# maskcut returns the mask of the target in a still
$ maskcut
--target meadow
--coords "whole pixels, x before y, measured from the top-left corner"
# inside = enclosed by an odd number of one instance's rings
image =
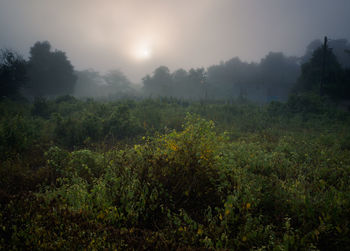
[[[273,102],[263,105],[252,104],[245,100],[223,101],[188,101],[170,98],[108,101],[80,100],[70,96],[64,96],[51,100],[36,98],[33,103],[1,100],[0,108],[0,250],[45,249],[79,250],[83,249],[158,250],[346,250],[350,245],[350,118],[348,112],[340,110],[323,98],[311,95],[292,96],[286,103]]]

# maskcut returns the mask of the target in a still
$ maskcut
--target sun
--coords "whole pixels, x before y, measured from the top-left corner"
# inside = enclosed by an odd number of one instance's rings
[[[139,45],[133,49],[133,55],[136,60],[143,61],[148,60],[152,58],[152,48],[150,46],[144,45]]]
[[[140,51],[140,57],[146,59],[150,58],[151,56],[151,52],[150,48],[142,48]]]

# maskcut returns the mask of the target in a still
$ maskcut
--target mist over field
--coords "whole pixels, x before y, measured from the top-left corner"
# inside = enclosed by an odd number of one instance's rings
[[[278,250],[349,250],[350,243],[350,1],[346,0],[249,0],[146,0],[51,0],[0,0],[0,250]]]
[[[198,1],[102,1],[49,1],[1,1],[0,6],[0,29],[2,33],[0,40],[0,48],[15,50],[27,60],[33,57],[32,47],[38,42],[50,44],[48,51],[62,51],[74,70],[75,79],[65,93],[79,97],[136,96],[166,96],[195,99],[209,98],[214,99],[231,99],[244,95],[247,99],[259,102],[267,102],[273,100],[285,101],[300,75],[301,66],[321,44],[325,35],[330,39],[329,46],[333,49],[342,66],[348,67],[350,59],[344,50],[349,49],[348,39],[350,35],[347,25],[349,18],[347,14],[350,4],[346,1],[329,2],[324,0],[300,1],[222,1],[218,3],[210,0]],[[38,95],[51,96],[55,93],[36,93],[30,83],[23,94],[34,97]]]

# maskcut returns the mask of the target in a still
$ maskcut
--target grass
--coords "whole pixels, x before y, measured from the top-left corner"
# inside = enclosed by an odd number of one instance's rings
[[[45,113],[31,104],[18,105],[2,102],[0,108],[7,111],[0,120],[2,154],[1,159],[0,206],[0,249],[140,249],[189,250],[193,249],[276,250],[328,250],[332,248],[344,250],[350,245],[350,180],[349,115],[325,108],[289,110],[290,104],[272,104],[261,106],[245,103],[226,104],[214,103],[183,103],[177,100],[161,99],[162,100],[124,101],[111,103],[71,100],[64,102],[46,101]]]

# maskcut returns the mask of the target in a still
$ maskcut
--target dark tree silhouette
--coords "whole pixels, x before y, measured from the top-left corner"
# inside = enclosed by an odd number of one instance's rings
[[[173,86],[173,90],[172,95],[173,93],[174,97],[183,98],[189,98],[191,97],[190,93],[191,94],[188,89],[189,88],[188,77],[188,73],[186,70],[182,69],[179,69],[177,70],[171,74],[171,77]]]
[[[336,57],[332,51],[332,49],[327,46],[326,48],[321,47],[315,50],[310,60],[302,65],[302,71],[297,83],[295,87],[295,91],[300,93],[303,92],[312,92],[317,94],[326,95],[336,99],[342,98],[345,85],[345,76],[344,71],[341,66]]]
[[[347,39],[341,38],[343,39],[330,39],[328,42],[329,47],[337,58],[339,63],[341,64],[343,68],[350,68],[350,58],[347,53],[347,51],[350,51],[350,44]],[[322,41],[318,39],[313,41],[307,46],[305,54],[301,59],[301,62],[304,63],[308,62],[311,58],[313,54],[318,48],[322,46]]]
[[[153,72],[153,76],[151,76],[147,75],[143,80],[144,87],[143,88],[145,92],[146,95],[152,95],[169,96],[170,93],[171,95],[172,79],[170,73],[169,68],[165,66],[160,66]]]
[[[283,53],[279,52],[271,52],[261,60],[260,65],[260,72],[265,92],[267,96],[268,100],[275,98],[283,99],[287,99],[289,93],[300,73],[300,67],[297,63],[297,58],[291,57],[286,57]]]
[[[54,96],[71,94],[73,92],[75,83],[77,78],[74,74],[74,69],[64,52],[56,50],[52,52],[50,43],[46,41],[44,42],[36,42],[30,51],[30,57],[28,67],[28,74],[30,81],[28,86],[29,88],[29,92],[34,96]]]
[[[6,49],[5,50],[1,50],[0,55],[0,97],[13,97],[18,95],[20,87],[24,85],[27,79],[26,76],[26,62],[21,56],[14,52]]]
[[[206,92],[207,85],[206,87],[207,79],[207,74],[204,68],[199,68],[195,69],[190,69],[189,72],[189,77],[188,75],[190,86],[190,92],[192,95],[192,97],[196,99],[207,98],[207,90]]]

